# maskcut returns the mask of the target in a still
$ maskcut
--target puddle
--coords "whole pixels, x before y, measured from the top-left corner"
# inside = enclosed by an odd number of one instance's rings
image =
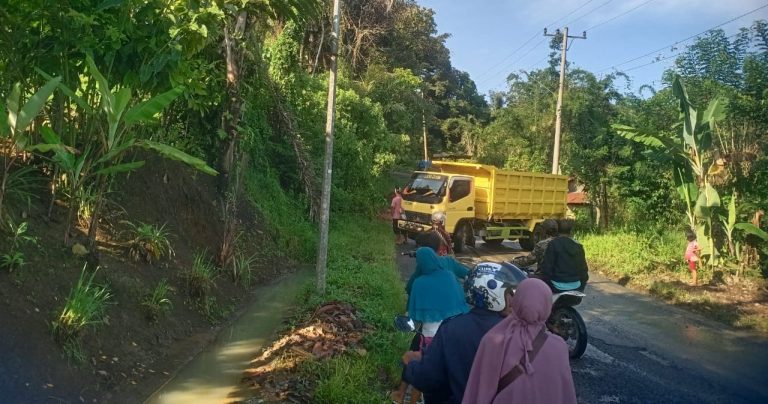
[[[264,286],[255,291],[256,298],[237,320],[220,332],[214,341],[193,359],[178,371],[176,375],[144,402],[150,404],[203,403],[225,403],[243,398],[234,396],[243,372],[251,361],[274,336],[274,332],[281,324],[283,318],[293,309],[292,302],[302,286],[313,279],[314,273],[310,270],[302,270],[269,285]]]

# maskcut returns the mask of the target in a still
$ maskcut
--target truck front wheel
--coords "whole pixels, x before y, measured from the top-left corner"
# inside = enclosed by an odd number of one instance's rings
[[[522,238],[518,240],[521,247],[524,251],[532,251],[537,243],[544,238],[542,227],[537,223],[534,228],[533,232],[525,231],[524,234],[528,237]]]
[[[468,244],[469,238],[470,236],[473,237],[469,223],[464,222],[459,224],[457,229],[453,237],[453,247],[454,253],[460,253],[464,251],[464,247]]]

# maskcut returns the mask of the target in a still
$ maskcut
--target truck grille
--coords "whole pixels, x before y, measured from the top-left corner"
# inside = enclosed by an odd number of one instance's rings
[[[404,211],[405,217],[406,215],[406,220],[421,223],[427,224],[431,223],[431,214],[415,212],[413,211]]]

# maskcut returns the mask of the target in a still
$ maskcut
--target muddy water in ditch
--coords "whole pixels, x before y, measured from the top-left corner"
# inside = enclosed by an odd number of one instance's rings
[[[312,279],[312,271],[303,270],[290,275],[274,283],[260,288],[255,293],[257,297],[237,320],[222,330],[214,341],[199,354],[182,368],[164,385],[145,402],[151,404],[199,403],[223,403],[243,398],[233,396],[244,371],[253,357],[258,354],[274,335],[282,320],[293,308],[292,303],[301,287]]]

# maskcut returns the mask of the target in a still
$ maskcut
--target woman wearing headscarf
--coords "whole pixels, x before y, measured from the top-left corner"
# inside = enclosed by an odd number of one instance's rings
[[[473,363],[462,404],[510,403],[556,403],[569,404],[577,402],[569,362],[567,345],[562,339],[546,331],[545,324],[552,308],[552,294],[548,285],[539,279],[527,279],[519,285],[512,300],[509,315],[483,337]]]
[[[469,308],[464,296],[464,292],[453,273],[447,269],[433,249],[426,247],[420,247],[416,252],[416,264],[421,274],[412,281],[408,302],[408,314],[412,320],[422,323],[422,333],[428,343],[434,335],[441,321],[456,315],[468,312]]]
[[[434,249],[430,247],[419,247],[416,251],[416,271],[409,281],[407,288],[409,294],[407,307],[409,317],[413,320],[421,323],[421,332],[418,339],[413,341],[411,345],[411,353],[417,352],[419,358],[422,351],[428,347],[435,335],[443,320],[468,312],[470,308],[466,302],[463,289],[457,280],[456,275],[447,268],[447,262],[440,259],[449,257],[438,257]],[[402,402],[407,386],[404,378],[399,389],[390,396],[394,402]],[[464,277],[467,271],[464,267]]]

